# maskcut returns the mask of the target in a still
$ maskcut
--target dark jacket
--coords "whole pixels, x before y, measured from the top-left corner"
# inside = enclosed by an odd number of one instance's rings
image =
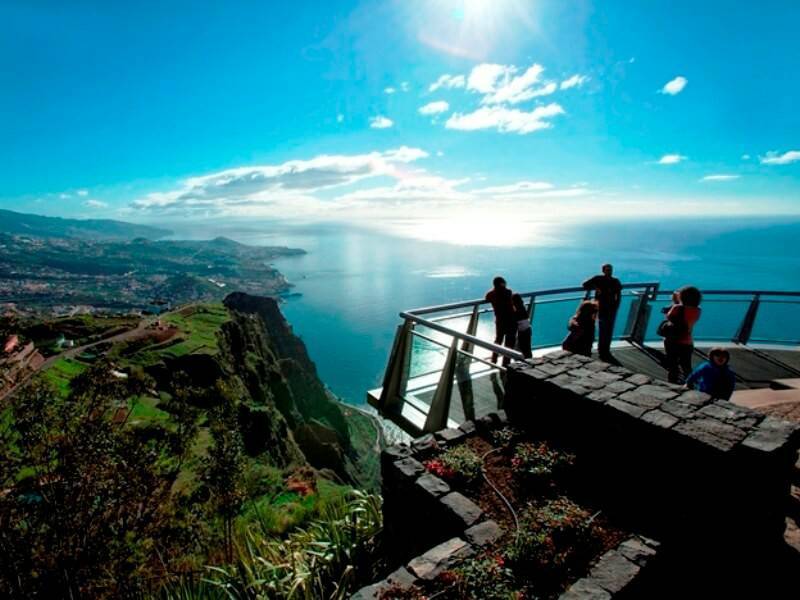
[[[575,353],[590,356],[595,337],[595,332],[594,319],[590,316],[587,318],[578,319],[572,316],[568,324],[569,333],[562,343],[562,349]]]

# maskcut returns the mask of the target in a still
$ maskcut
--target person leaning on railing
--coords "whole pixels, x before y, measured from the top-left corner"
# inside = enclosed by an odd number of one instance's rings
[[[602,274],[593,276],[582,283],[583,290],[594,291],[597,305],[598,345],[598,354],[600,359],[609,362],[613,362],[610,349],[617,312],[621,301],[622,286],[620,280],[613,276],[613,266],[607,263],[601,266]]]
[[[516,341],[517,326],[512,301],[512,292],[507,286],[504,277],[497,276],[493,280],[493,288],[488,291],[485,297],[486,301],[490,302],[494,310],[496,335],[493,343],[513,349]],[[497,363],[497,353],[492,353],[491,363]],[[511,359],[504,356],[503,365],[508,365]]]

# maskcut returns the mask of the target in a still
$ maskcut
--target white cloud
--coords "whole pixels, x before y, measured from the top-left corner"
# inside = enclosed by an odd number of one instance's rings
[[[410,88],[410,86],[409,82],[405,81],[403,82],[401,82],[400,87],[403,92],[408,92]]]
[[[436,154],[437,157],[441,157],[444,156],[444,152],[442,151],[437,151]]]
[[[78,196],[85,197],[89,195],[89,191],[85,189],[80,189],[76,192]]]
[[[487,63],[483,63],[474,67],[471,71],[467,81],[467,88],[471,90],[486,94],[492,93],[497,89],[498,85],[505,85],[510,77],[517,69],[516,67]]]
[[[392,127],[394,123],[392,120],[384,116],[375,116],[370,121],[370,127],[374,129],[384,129]]]
[[[65,200],[71,198],[71,195],[67,193],[60,193],[59,195],[59,199]]]
[[[344,120],[344,115],[340,113],[339,115],[338,113],[336,119],[337,123],[342,123]]]
[[[482,98],[482,104],[492,104],[507,103],[516,104],[538,96],[553,94],[558,88],[556,83],[548,82],[536,89],[532,87],[539,82],[544,69],[541,65],[534,64],[519,76],[511,77],[512,73],[516,72],[516,67],[510,66],[503,66],[502,81],[495,79],[493,91]],[[487,84],[496,71],[491,69],[479,77],[479,83]],[[489,65],[493,67],[498,65]],[[472,74],[469,79],[472,80]]]
[[[560,87],[561,90],[564,90],[583,85],[587,80],[588,82],[588,77],[583,75],[576,74],[571,77],[561,82]]]
[[[446,121],[445,126],[450,129],[469,131],[494,128],[503,133],[511,133],[526,134],[553,126],[546,119],[565,114],[563,109],[557,102],[538,107],[530,111],[522,111],[515,109],[509,109],[501,106],[483,107],[471,113],[464,114],[458,113],[454,114]]]
[[[474,190],[477,194],[499,194],[504,195],[508,194],[527,193],[533,191],[539,191],[550,190],[555,187],[552,183],[539,181],[521,181],[510,185],[498,186],[490,187]]]
[[[84,202],[83,205],[92,208],[107,208],[109,205],[105,202],[93,199],[91,199]]]
[[[679,163],[686,160],[687,158],[686,156],[678,154],[666,154],[659,159],[658,164],[666,165],[670,165]]]
[[[452,75],[446,74],[439,77],[436,82],[429,85],[428,91],[433,92],[440,88],[446,88],[450,89],[455,88],[463,88],[466,84],[466,78],[462,75]]]
[[[740,178],[740,175],[730,174],[717,174],[713,175],[708,175],[703,177],[700,181],[703,182],[728,181],[733,180]]]
[[[766,156],[759,157],[760,163],[770,165],[784,165],[799,161],[800,161],[800,151],[796,150],[792,150],[780,154],[776,151],[767,152]]]
[[[742,160],[750,160],[751,156],[748,154],[743,154],[741,157]]]
[[[686,78],[682,76],[678,76],[673,79],[665,84],[661,90],[661,93],[669,95],[676,95],[684,89],[688,82]]]
[[[445,101],[434,101],[436,102],[431,102],[419,108],[418,112],[423,115],[431,115],[438,114],[449,111],[449,104]]]
[[[388,87],[384,88],[384,93],[389,94],[389,95],[393,94],[397,91],[396,88],[389,86],[391,87]]]
[[[143,210],[200,213],[204,212],[246,214],[257,206],[267,211],[278,206],[291,205],[293,214],[296,210],[320,208],[320,200],[311,195],[316,192],[350,184],[364,179],[385,176],[397,179],[408,174],[400,166],[428,157],[428,153],[418,148],[403,146],[389,151],[355,155],[321,155],[308,160],[291,160],[278,165],[242,167],[186,179],[177,190],[152,193],[134,202],[131,206]]]

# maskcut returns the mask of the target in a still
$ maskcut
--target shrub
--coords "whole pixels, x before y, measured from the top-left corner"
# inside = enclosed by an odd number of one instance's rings
[[[428,471],[448,481],[468,485],[477,481],[481,474],[482,464],[481,458],[468,446],[462,445],[446,451],[436,458],[425,461],[424,465]]]
[[[518,593],[514,591],[516,587],[513,574],[510,569],[506,567],[505,560],[501,555],[469,559],[452,572],[456,579],[454,587],[459,591],[457,597],[478,600],[506,600],[518,598]]]
[[[540,506],[529,506],[522,515],[519,535],[505,554],[515,573],[522,573],[537,586],[537,592],[550,591],[562,582],[565,573],[574,570],[594,555],[597,545],[592,533],[592,518],[589,512],[566,498],[561,497],[548,501]]]
[[[546,442],[533,443],[527,442],[518,445],[511,460],[512,467],[517,470],[522,478],[535,481],[553,477],[557,472],[574,463],[574,455],[552,449]]]

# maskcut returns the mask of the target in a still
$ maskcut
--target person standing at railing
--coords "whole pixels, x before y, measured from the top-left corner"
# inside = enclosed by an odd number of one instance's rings
[[[681,383],[681,376],[686,379],[692,371],[693,337],[693,327],[700,318],[701,310],[699,306],[703,296],[697,287],[686,286],[673,293],[673,303],[666,311],[666,319],[659,328],[658,333],[664,337],[664,345],[666,360],[667,378],[670,383]]]
[[[614,360],[610,353],[610,349],[617,312],[620,304],[622,288],[620,280],[613,276],[613,266],[607,263],[601,266],[602,274],[593,276],[582,283],[583,289],[594,292],[597,305],[598,347],[598,354],[601,360],[613,363]]]
[[[517,346],[520,352],[527,358],[532,358],[532,329],[529,315],[521,295],[514,293],[512,296],[512,302],[516,324],[516,328]]]
[[[513,349],[515,345],[517,328],[512,301],[512,291],[508,288],[504,277],[497,276],[493,280],[493,288],[486,293],[485,300],[491,303],[494,312],[496,332],[494,343]],[[508,365],[511,360],[507,357],[503,357],[502,365]],[[497,353],[493,353],[491,359],[492,364],[497,362]]]

